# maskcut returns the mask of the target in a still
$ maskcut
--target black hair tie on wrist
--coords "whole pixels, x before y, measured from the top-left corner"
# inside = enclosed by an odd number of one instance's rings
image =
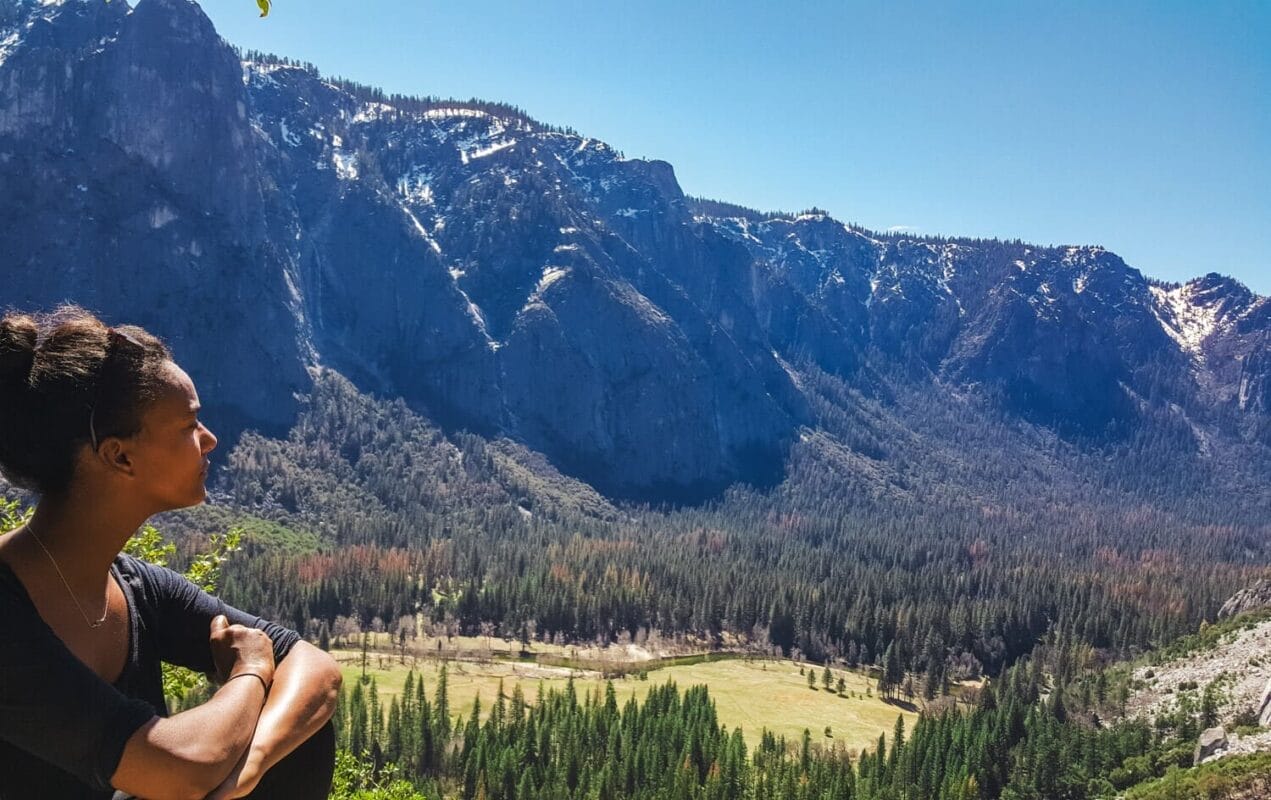
[[[247,676],[256,677],[261,683],[267,696],[270,690],[270,685],[263,676],[256,672],[244,671],[231,676],[227,678],[224,685],[237,678]]]

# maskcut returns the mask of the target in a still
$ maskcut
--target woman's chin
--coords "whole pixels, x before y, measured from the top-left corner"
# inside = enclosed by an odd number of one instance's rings
[[[200,482],[197,487],[192,489],[186,500],[180,507],[193,507],[204,503],[207,498],[207,491],[204,483]]]

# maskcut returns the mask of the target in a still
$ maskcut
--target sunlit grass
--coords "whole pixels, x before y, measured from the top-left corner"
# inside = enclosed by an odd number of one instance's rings
[[[673,681],[682,688],[705,683],[717,705],[720,722],[728,728],[740,727],[751,746],[757,744],[763,728],[796,742],[807,727],[816,741],[856,750],[875,745],[881,732],[890,735],[898,715],[904,715],[908,729],[917,715],[866,693],[871,681],[861,673],[833,669],[834,685],[841,676],[847,684],[843,695],[823,689],[819,665],[805,665],[815,671],[817,689],[809,689],[806,676],[793,661],[732,659],[684,666],[671,666],[647,671],[647,681],[633,675],[613,680],[620,704],[633,695],[641,701],[651,687]],[[501,659],[483,662],[448,661],[449,696],[453,715],[468,714],[475,696],[480,695],[483,712],[488,711],[502,680],[507,696],[519,684],[529,703],[536,702],[538,687],[563,689],[568,681],[569,670]],[[435,691],[441,664],[437,660],[412,657],[372,652],[367,657],[366,676],[375,678],[381,700],[387,706],[391,697],[401,693],[410,668],[423,678],[430,698]],[[362,676],[361,653],[356,650],[335,650],[348,687]],[[594,673],[583,673],[574,679],[577,694],[602,691],[605,681]],[[551,648],[558,653],[569,648]],[[824,736],[828,726],[832,736]]]

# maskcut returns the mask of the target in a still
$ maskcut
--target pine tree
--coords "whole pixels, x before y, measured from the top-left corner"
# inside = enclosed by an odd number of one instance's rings
[[[450,710],[448,692],[448,665],[443,661],[438,677],[438,682],[434,697],[432,718],[434,726],[433,738],[436,749],[436,766],[439,770],[444,767],[445,753],[450,741]]]
[[[360,681],[355,683],[350,697],[349,708],[349,728],[348,747],[352,753],[359,756],[365,753],[368,747],[367,722],[367,713],[363,689],[363,685]]]

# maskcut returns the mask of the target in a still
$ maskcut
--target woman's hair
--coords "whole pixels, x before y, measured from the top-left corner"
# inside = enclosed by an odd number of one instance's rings
[[[79,449],[85,444],[93,446],[107,436],[129,437],[140,431],[143,411],[164,385],[163,367],[172,355],[163,341],[136,326],[109,327],[90,312],[75,306],[64,306],[49,314],[7,313],[0,322],[0,471],[9,482],[44,495],[61,493],[70,485]]]

